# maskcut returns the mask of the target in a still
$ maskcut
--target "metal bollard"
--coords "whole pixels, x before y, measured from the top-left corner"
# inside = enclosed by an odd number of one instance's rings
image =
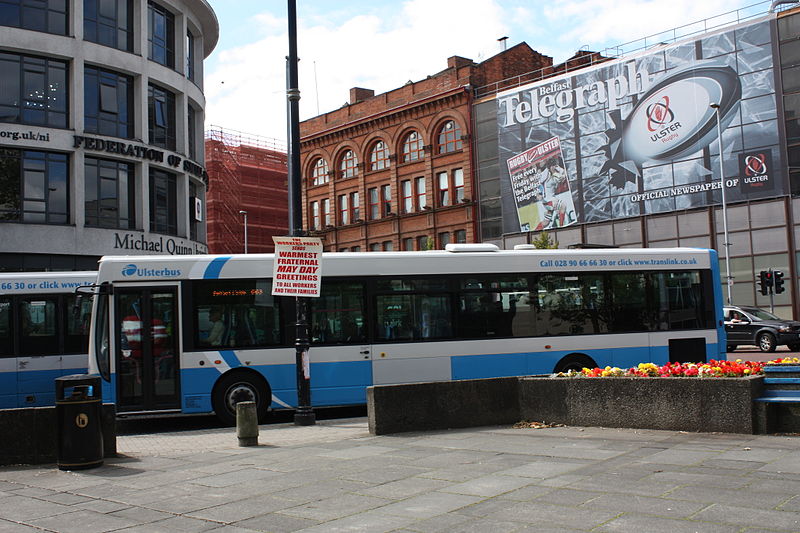
[[[236,404],[236,421],[237,435],[240,447],[253,446],[258,446],[258,421],[255,401],[244,401]]]

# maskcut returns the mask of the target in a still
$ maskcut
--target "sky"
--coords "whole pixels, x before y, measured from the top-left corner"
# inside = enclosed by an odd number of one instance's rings
[[[523,42],[559,63],[581,50],[603,51],[610,48],[623,53],[713,27],[733,23],[740,17],[768,11],[771,1],[750,0],[302,0],[297,0],[297,41],[299,61],[300,121],[337,109],[348,103],[350,87],[364,87],[379,94],[445,70],[448,57],[456,55],[480,62],[504,50],[500,37],[507,37],[507,48]],[[278,145],[286,145],[286,58],[288,54],[287,0],[208,0],[220,22],[220,41],[205,62],[206,130],[214,127],[277,140]]]

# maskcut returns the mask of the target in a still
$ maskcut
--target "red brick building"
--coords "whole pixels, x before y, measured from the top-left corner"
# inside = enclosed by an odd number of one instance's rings
[[[206,132],[205,146],[206,164],[209,181],[206,203],[208,242],[209,253],[216,254],[243,253],[247,247],[247,253],[266,253],[274,251],[272,235],[288,235],[288,177],[286,149],[275,140],[230,130],[212,129]],[[247,245],[245,248],[245,220],[247,225]]]
[[[478,242],[478,201],[474,175],[475,160],[471,141],[473,88],[515,79],[519,75],[552,67],[552,59],[532,50],[527,44],[522,43],[480,63],[455,55],[447,60],[447,69],[424,79],[376,96],[371,89],[351,88],[349,103],[339,109],[301,122],[301,166],[303,177],[304,227],[323,238],[326,251],[414,250],[443,247],[450,242]]]

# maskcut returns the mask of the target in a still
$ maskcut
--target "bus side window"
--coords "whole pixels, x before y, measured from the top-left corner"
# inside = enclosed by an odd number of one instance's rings
[[[312,299],[310,308],[311,326],[311,344],[365,343],[366,339],[363,287],[362,282],[347,281],[333,282],[323,285],[321,297]]]
[[[13,348],[12,335],[13,331],[11,325],[11,298],[0,298],[0,356],[5,356],[12,355]]]
[[[20,338],[20,355],[48,355],[60,353],[57,330],[57,305],[55,297],[32,297],[20,302],[21,333]]]

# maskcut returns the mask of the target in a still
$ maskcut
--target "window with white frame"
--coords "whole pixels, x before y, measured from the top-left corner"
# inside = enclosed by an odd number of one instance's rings
[[[437,137],[437,153],[441,154],[453,152],[462,149],[461,129],[455,121],[449,120],[442,127]]]
[[[329,175],[329,171],[327,163],[324,158],[318,158],[314,163],[312,167],[311,185],[315,186],[324,184],[328,182]]]
[[[355,177],[358,173],[358,159],[355,153],[351,150],[347,150],[341,158],[339,167],[341,178],[348,178]]]
[[[388,147],[384,141],[378,141],[373,146],[370,152],[370,170],[381,170],[389,167],[389,152]]]
[[[418,132],[412,131],[404,139],[402,147],[402,158],[403,162],[409,162],[424,158],[424,146],[421,137]]]
[[[423,209],[427,206],[426,197],[426,182],[424,177],[416,177],[415,180],[415,188],[416,204],[418,209]]]
[[[320,229],[320,219],[319,202],[314,200],[311,204],[311,229]]]
[[[350,223],[349,215],[348,202],[348,196],[345,194],[338,196],[339,225],[345,225]]]
[[[332,224],[331,213],[330,200],[326,198],[321,201],[321,206],[322,216],[323,222],[325,226],[331,226]]]

